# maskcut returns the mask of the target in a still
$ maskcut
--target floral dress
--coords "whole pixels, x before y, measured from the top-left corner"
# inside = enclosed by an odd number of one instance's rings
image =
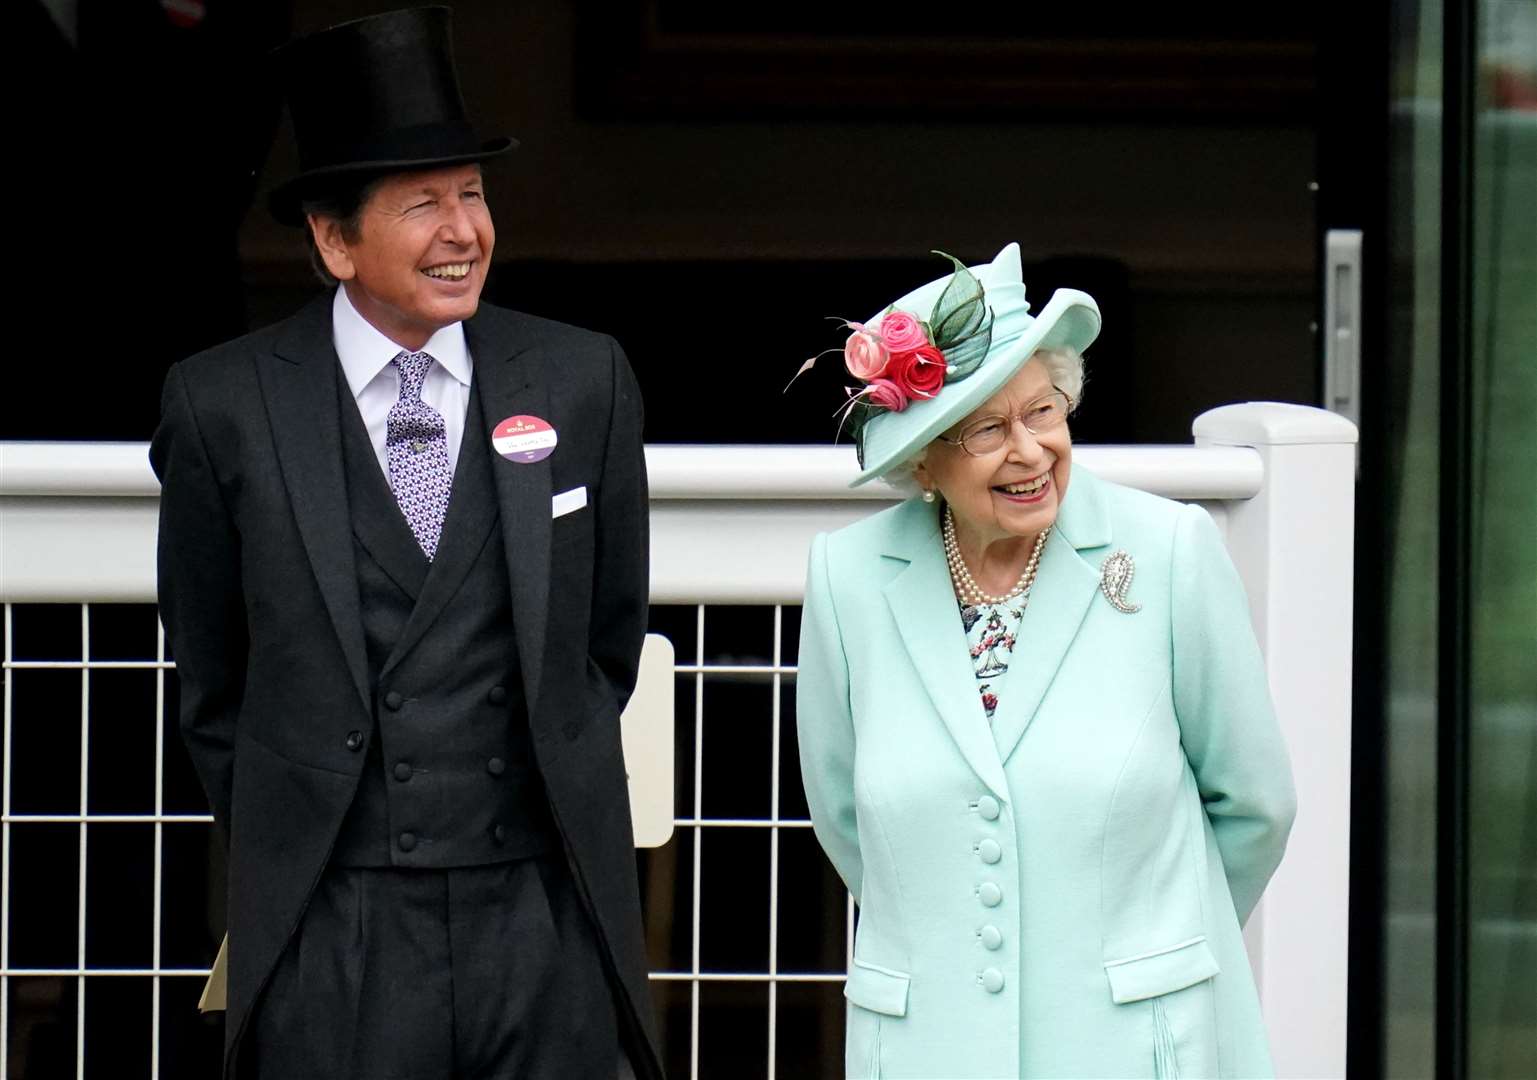
[[[1024,610],[1023,598],[1016,598],[1001,603],[970,606],[960,603],[960,612],[985,713],[991,722],[998,703],[998,691],[1002,677],[1008,670]]]

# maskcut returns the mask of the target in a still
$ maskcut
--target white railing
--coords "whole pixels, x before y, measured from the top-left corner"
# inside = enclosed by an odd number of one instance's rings
[[[674,808],[677,844],[692,844],[691,959],[686,969],[653,971],[653,980],[689,984],[691,1074],[700,1075],[700,989],[711,982],[763,983],[767,986],[767,1076],[775,1076],[777,990],[789,984],[841,982],[841,972],[781,971],[778,959],[780,830],[804,830],[809,823],[780,816],[779,793],[795,764],[780,762],[781,686],[794,677],[793,646],[782,640],[783,606],[799,604],[810,538],[879,509],[901,496],[879,484],[852,491],[853,453],[845,448],[654,446],[646,448],[652,495],[652,600],[657,605],[697,605],[694,655],[678,657],[676,675],[695,684],[690,716],[678,716],[679,737],[690,734],[691,805]],[[1280,1076],[1343,1077],[1345,1064],[1354,454],[1355,428],[1337,416],[1300,405],[1250,404],[1224,407],[1197,418],[1193,447],[1075,447],[1075,459],[1107,479],[1208,506],[1221,527],[1246,586],[1297,778],[1300,811],[1288,855],[1246,931]],[[152,1044],[157,1055],[161,977],[202,975],[201,969],[160,969],[160,831],[165,824],[198,825],[207,817],[163,814],[157,770],[154,813],[131,818],[155,827],[153,964],[134,972],[86,966],[86,825],[119,819],[87,812],[88,708],[90,671],[129,665],[152,670],[162,685],[168,667],[162,638],[151,657],[94,662],[89,647],[90,605],[108,602],[153,603],[157,488],[141,444],[10,444],[0,444],[0,600],[6,604],[3,852],[0,865],[0,980],[43,974],[77,978],[77,1068],[83,1072],[86,978],[129,973],[154,979]],[[40,666],[81,670],[80,813],[45,819],[80,823],[78,965],[46,970],[13,968],[9,941],[13,890],[28,886],[10,875],[11,827],[43,816],[12,814],[12,672]],[[705,832],[716,829],[769,831],[769,955],[762,971],[713,971],[701,964],[701,885]],[[708,677],[761,678],[772,690],[768,815],[748,818],[706,817],[704,746],[711,729],[702,691]],[[11,655],[11,604],[81,604],[81,661],[30,661]],[[763,664],[707,663],[706,605],[772,605],[772,655]],[[0,1075],[5,1075],[10,993],[0,987]]]

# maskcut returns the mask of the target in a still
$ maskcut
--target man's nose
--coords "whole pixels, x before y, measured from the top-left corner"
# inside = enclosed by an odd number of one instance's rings
[[[466,205],[462,202],[455,202],[449,210],[442,226],[442,234],[445,239],[461,246],[469,246],[475,242],[476,234],[473,221]]]

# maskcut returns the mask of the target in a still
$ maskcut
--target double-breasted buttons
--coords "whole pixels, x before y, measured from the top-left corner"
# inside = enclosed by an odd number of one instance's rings
[[[991,821],[999,818],[1001,808],[997,799],[990,795],[983,795],[978,799],[977,806],[978,812],[983,819]]]
[[[410,780],[413,774],[413,770],[410,764],[402,761],[397,763],[393,769],[393,775],[396,780],[400,782],[405,782]]]
[[[390,691],[385,694],[384,699],[385,706],[392,711],[398,711],[403,705],[405,701],[404,697],[399,693],[395,691]]]
[[[977,895],[981,903],[987,907],[996,907],[1002,902],[1002,890],[996,883],[988,881],[981,884],[977,890]]]
[[[1005,982],[1003,973],[999,969],[990,967],[982,971],[979,976],[982,986],[990,993],[1000,993],[1004,987]]]
[[[349,751],[356,752],[360,750],[364,743],[364,736],[360,731],[354,730],[347,733],[344,742],[346,747]]]
[[[994,925],[989,924],[981,927],[977,934],[979,940],[986,949],[993,951],[1000,948],[1003,940],[1001,931]]]
[[[982,862],[989,864],[995,864],[999,862],[1002,856],[1001,846],[994,840],[990,838],[984,838],[976,846],[975,850]]]
[[[503,687],[499,685],[491,688],[487,696],[488,701],[491,705],[498,706],[505,704],[507,700],[507,690]]]
[[[506,764],[504,760],[499,757],[493,757],[488,760],[486,767],[489,774],[493,776],[499,776],[503,775],[506,769]]]
[[[417,845],[418,839],[414,833],[409,831],[403,831],[399,836],[397,841],[399,849],[403,852],[409,853],[414,850]]]

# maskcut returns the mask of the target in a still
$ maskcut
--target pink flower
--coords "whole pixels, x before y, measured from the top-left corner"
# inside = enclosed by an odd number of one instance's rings
[[[904,411],[908,404],[908,398],[897,384],[886,378],[875,378],[870,381],[865,395],[868,402],[872,405],[898,412]]]
[[[853,376],[866,382],[884,374],[890,355],[887,347],[880,338],[860,328],[849,337],[844,350],[846,367]]]
[[[894,310],[883,316],[877,331],[888,350],[893,353],[908,352],[930,345],[922,326],[915,317],[906,312]]]

